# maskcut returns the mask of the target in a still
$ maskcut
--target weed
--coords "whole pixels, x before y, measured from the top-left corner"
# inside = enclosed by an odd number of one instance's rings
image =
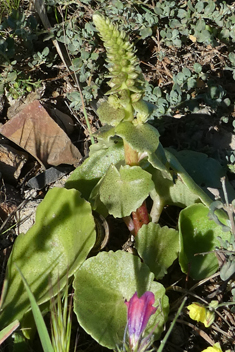
[[[21,0],[5,0],[7,1],[2,1],[0,5],[0,24],[3,16],[9,16],[13,11],[14,10],[18,10],[20,5]]]
[[[15,100],[16,100],[20,97],[22,97],[29,93],[34,89],[40,88],[41,82],[39,81],[36,82],[32,80],[31,76],[26,75],[22,72],[21,72],[14,68],[14,67],[16,63],[14,60],[10,65],[5,68],[0,79],[0,95],[3,95],[5,92],[7,99],[11,98]]]

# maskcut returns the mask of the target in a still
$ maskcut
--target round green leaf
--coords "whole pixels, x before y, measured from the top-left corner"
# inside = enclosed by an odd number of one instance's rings
[[[85,161],[82,165],[78,166],[77,168],[71,175],[67,181],[65,186],[69,189],[74,188],[80,191],[82,195],[85,199],[88,199],[92,190],[100,179],[106,172],[111,164],[116,164],[124,160],[124,150],[122,141],[117,142],[110,142],[109,148],[101,143],[95,144],[96,148],[101,144],[101,149],[97,150],[90,155]]]
[[[99,185],[99,189],[100,199],[112,216],[121,218],[130,215],[132,211],[134,211],[141,206],[143,202],[148,196],[151,191],[154,187],[154,183],[153,182],[150,174],[138,166],[134,166],[130,167],[130,165],[122,166],[118,172],[117,168],[113,165],[111,165],[105,176],[104,176]]]
[[[6,279],[5,279],[0,318],[0,326],[4,326],[16,319],[21,320],[22,316],[30,308],[29,298],[15,264],[19,267],[32,291],[36,300],[40,304],[49,300],[52,295],[57,293],[59,289],[63,288],[68,279],[83,262],[94,245],[96,237],[94,220],[92,214],[90,204],[80,197],[80,193],[75,190],[68,190],[61,188],[54,188],[49,191],[44,199],[38,207],[36,214],[36,222],[26,234],[20,234],[15,241],[11,255],[8,262]]]
[[[75,291],[74,296],[74,309],[79,323],[98,343],[111,349],[113,349],[122,342],[127,322],[127,308],[124,302],[130,299],[137,290],[139,298],[145,291],[152,291],[155,296],[155,306],[159,305],[157,312],[150,319],[146,329],[145,336],[155,327],[154,338],[157,339],[162,331],[165,320],[166,321],[169,307],[168,300],[163,286],[157,282],[153,282],[154,276],[146,265],[142,263],[138,257],[126,252],[121,251],[111,252],[102,252],[86,261],[75,274],[74,287]]]
[[[172,228],[168,228],[167,226],[162,227],[158,224],[152,223],[147,224],[149,225],[143,225],[139,231],[135,243],[137,250],[144,262],[150,269],[154,274],[156,279],[160,279],[167,273],[167,269],[171,266],[173,262],[177,257],[179,249],[179,236],[178,232]]]
[[[145,27],[141,29],[140,32],[141,38],[144,39],[152,35],[152,29],[149,27]]]
[[[198,63],[196,62],[193,67],[196,73],[199,73],[197,74],[201,73],[202,69],[202,66]]]
[[[225,240],[229,240],[230,236],[229,234],[221,231],[221,227],[213,221],[209,220],[208,216],[209,210],[207,207],[201,204],[194,204],[181,211],[179,218],[180,249],[179,260],[182,271],[189,274],[193,279],[199,280],[205,278],[215,273],[218,268],[218,260],[213,252],[203,255],[194,255],[198,253],[210,252],[214,250],[216,246],[220,247],[218,236]]]
[[[100,121],[101,119],[102,124],[106,124],[110,125],[115,126],[122,121],[125,117],[125,110],[122,108],[116,108],[111,105],[108,101],[104,101],[99,107],[97,110],[97,114],[98,114]]]
[[[145,152],[151,153],[155,152],[158,146],[159,142],[159,134],[157,130],[152,126],[148,124],[140,124],[135,126],[132,122],[122,122],[122,123],[118,125],[115,129],[116,133],[125,140],[129,144],[130,144],[133,149],[139,151],[137,152],[142,152],[147,151]]]

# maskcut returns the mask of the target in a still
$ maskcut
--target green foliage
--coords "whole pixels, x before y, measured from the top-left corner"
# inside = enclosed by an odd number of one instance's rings
[[[229,241],[223,241],[221,237],[219,237],[220,247],[217,247],[216,252],[217,257],[220,265],[221,265],[220,273],[220,277],[223,281],[227,281],[228,280],[234,275],[235,271],[235,246],[234,239],[233,239]],[[234,297],[235,295],[235,291],[233,290],[232,292]]]
[[[48,58],[50,51],[48,47],[45,47],[42,52],[37,52],[33,54],[33,59],[31,63],[30,61],[28,65],[32,68],[38,67],[39,66],[43,64],[46,64],[47,67],[51,67],[53,63],[48,60]],[[54,58],[55,59],[56,55]]]
[[[50,302],[51,304],[51,329],[52,333],[50,338],[45,322],[44,322],[42,314],[33,294],[27,282],[20,269],[17,267],[19,273],[23,282],[29,298],[33,316],[44,352],[69,352],[70,341],[71,333],[71,303],[68,307],[68,282],[65,286],[64,298],[62,304],[62,300],[59,283],[58,284],[58,293],[56,298],[51,298]],[[4,338],[14,331],[19,325],[19,321],[15,321],[7,327],[2,331]],[[17,340],[22,341],[20,336],[15,338],[15,344]]]
[[[72,301],[69,297],[69,291],[68,293],[69,285],[67,281],[64,291],[58,293],[55,299],[52,298],[50,302],[51,304],[50,308],[51,314],[51,337],[53,349],[54,352],[69,352],[70,348],[71,339],[72,321],[71,310],[72,312]],[[60,291],[60,283],[58,282],[59,289]]]
[[[34,68],[42,64],[46,63],[47,56],[49,52],[48,48],[43,49],[42,53],[38,52],[33,54],[34,44],[38,37],[37,32],[37,23],[35,18],[31,15],[27,17],[23,11],[13,9],[12,13],[5,17],[0,24],[0,65],[4,67],[0,79],[0,96],[5,94],[7,99],[17,99],[26,95],[34,89],[36,89],[41,85],[40,80],[34,79],[24,67]],[[33,56],[31,62],[30,59],[31,55]]]
[[[50,338],[44,321],[40,310],[38,306],[34,296],[24,276],[18,266],[16,264],[16,267],[20,276],[22,280],[26,291],[29,298],[32,311],[37,328],[44,352],[53,352],[54,350],[52,346]]]
[[[30,307],[28,296],[21,281],[21,277],[19,273],[16,269],[15,264],[19,267],[31,289],[38,304],[46,302],[50,299],[52,290],[54,295],[58,292],[58,278],[60,282],[60,290],[64,287],[69,276],[73,275],[74,271],[80,266],[95,243],[95,226],[93,217],[91,211],[90,205],[79,196],[79,192],[75,190],[58,189],[54,188],[49,191],[44,200],[39,206],[37,212],[35,225],[25,234],[20,234],[17,238],[15,245],[8,262],[8,270],[3,291],[0,320],[0,325],[3,326],[16,319],[21,320],[24,314]]]
[[[223,110],[229,107],[231,103],[229,98],[227,97],[227,93],[222,86],[218,85],[214,79],[208,80],[208,76],[202,71],[202,67],[199,63],[195,63],[192,71],[185,67],[182,71],[175,75],[173,75],[173,84],[170,92],[163,92],[159,87],[155,87],[148,83],[144,97],[157,106],[153,111],[151,117],[160,117],[164,115],[171,115],[178,109],[187,112],[189,111],[194,112],[198,111],[203,101],[205,105],[209,106],[212,111],[218,111],[221,115]],[[203,91],[198,87],[198,83],[200,80],[205,83],[206,87]],[[190,93],[197,93],[193,99]]]
[[[7,1],[2,1],[0,4],[0,24],[3,16],[7,16],[11,14],[13,10],[18,10],[20,5],[20,0],[5,0]]]
[[[115,166],[123,163],[124,157],[124,153],[123,144],[121,140],[118,141],[115,139],[110,141],[108,145],[104,143],[100,143],[90,147],[90,157],[86,159],[82,165],[76,169],[74,171],[69,178],[66,183],[66,188],[70,189],[75,188],[81,192],[82,197],[88,200],[90,196],[92,190],[100,179],[107,171],[111,165]],[[100,144],[103,146],[100,148]]]
[[[233,46],[235,41],[235,19],[233,7],[224,2],[218,4],[213,1],[189,1],[183,2],[168,0],[151,4],[138,1],[126,1],[113,0],[108,3],[104,1],[94,2],[88,0],[76,4],[72,11],[77,15],[68,14],[65,21],[54,26],[52,34],[56,36],[58,41],[65,44],[69,54],[74,58],[71,69],[76,71],[83,86],[82,90],[86,105],[98,97],[98,92],[101,87],[103,92],[108,91],[104,84],[106,78],[102,69],[104,62],[104,56],[97,39],[95,26],[86,20],[84,25],[83,19],[88,17],[86,12],[89,8],[91,13],[97,11],[114,23],[118,25],[121,30],[135,40],[137,47],[136,57],[140,56],[142,51],[138,51],[138,42],[143,47],[147,48],[154,43],[152,39],[156,37],[156,30],[159,34],[161,50],[156,52],[157,59],[162,61],[168,48],[181,48],[185,45],[196,43],[200,45],[216,47],[222,42]],[[198,68],[200,64],[195,59],[194,67],[185,68],[180,72],[173,74],[173,85],[161,88],[151,82],[146,84],[145,94],[146,100],[156,105],[152,116],[160,117],[166,114],[172,114],[177,109],[181,109],[184,114],[190,111],[196,112],[203,104],[210,107],[224,117],[224,108],[228,107],[229,101],[224,88],[222,97],[220,92],[218,101],[210,94],[211,86],[207,87],[207,81],[210,71],[205,67]],[[69,93],[68,97],[73,108],[79,110],[82,104],[80,94]],[[64,5],[63,1],[47,0],[48,8],[53,9],[59,5]],[[205,89],[200,88],[199,80],[205,81]],[[213,88],[218,86],[216,79],[213,83]],[[68,12],[69,14],[69,5],[67,5]],[[79,15],[79,22],[76,20]],[[194,99],[190,94],[193,93]]]
[[[218,235],[227,240],[229,237],[226,233],[222,234],[220,226],[208,219],[208,215],[209,211],[208,208],[201,204],[194,204],[181,211],[179,218],[180,248],[179,261],[182,271],[189,274],[193,279],[199,280],[208,277],[217,271],[219,266],[217,258],[212,251],[219,245]]]
[[[168,314],[169,304],[164,288],[160,283],[154,282],[154,276],[151,272],[146,264],[142,263],[138,257],[126,252],[121,251],[111,252],[103,252],[92,258],[89,258],[76,273],[74,282],[75,298],[75,305],[74,309],[80,324],[96,340],[102,345],[112,349],[119,345],[123,339],[126,323],[127,308],[124,302],[130,299],[135,292],[140,296],[146,291],[152,291],[155,296],[156,304],[160,306],[156,313],[150,319],[149,323],[145,332],[146,337],[155,326],[154,335],[155,339],[159,338]]]
[[[227,281],[234,275],[235,271],[235,217],[234,219],[235,200],[229,202],[228,194],[229,194],[228,190],[226,186],[224,178],[222,178],[221,181],[224,193],[225,200],[224,204],[221,200],[217,200],[211,204],[210,208],[209,219],[215,220],[213,221],[220,226],[223,232],[230,232],[231,236],[228,240],[224,240],[223,236],[219,236],[218,239],[220,243],[220,246],[217,246],[215,252],[220,268],[220,277],[223,281]],[[218,209],[223,209],[228,215],[230,221],[227,227],[223,224],[218,216]],[[235,297],[235,291],[233,288],[232,291],[233,297]]]
[[[172,228],[168,228],[167,226],[162,227],[158,224],[152,223],[147,224],[149,225],[143,225],[139,232],[135,242],[137,251],[143,260],[154,274],[156,279],[160,279],[167,274],[167,270],[178,256],[179,246],[179,236],[178,231]],[[163,237],[165,239],[163,242]]]
[[[18,320],[15,320],[3,329],[0,332],[0,344],[2,344],[14,331],[18,328],[20,324]]]
[[[190,35],[195,36],[196,40],[208,44],[216,45],[216,37],[226,38],[230,36],[234,42],[234,15],[232,7],[226,4],[225,2],[216,6],[213,0],[207,1],[197,1],[194,6],[191,1],[187,1],[182,7],[178,1],[166,1],[157,3],[154,9],[154,11],[160,19],[167,18],[169,19],[169,24],[165,26],[166,30],[163,29],[163,35],[166,35],[166,44],[170,45],[174,44],[180,47],[182,42]],[[229,28],[231,24],[232,34],[225,33],[221,33],[225,27]],[[178,36],[179,40],[174,43],[174,39]],[[171,33],[170,34],[170,29],[176,31]]]
[[[177,159],[186,171],[203,190],[209,195],[211,194],[207,189],[212,188],[217,189],[220,197],[222,199],[224,198],[224,194],[222,188],[220,180],[224,175],[226,170],[218,161],[212,158],[209,158],[206,154],[187,150],[177,152],[173,149],[169,149],[170,151]],[[234,189],[227,180],[225,182],[228,193],[230,203],[235,197],[235,193]],[[203,172],[201,172],[201,167],[203,164]],[[210,202],[206,204],[210,207]]]
[[[142,3],[138,1],[125,1],[113,0],[107,5],[107,1],[92,2],[91,0],[65,5],[63,1],[46,0],[47,10],[55,13],[55,24],[43,39],[47,40],[54,37],[61,43],[65,44],[72,61],[71,70],[76,72],[82,85],[83,97],[87,106],[93,99],[97,99],[99,90],[104,88],[105,77],[102,68],[104,64],[104,57],[98,41],[94,24],[87,20],[87,12],[97,11],[118,24],[120,29],[145,46],[149,44],[158,30],[160,37],[161,51],[156,53],[160,61],[164,58],[166,49],[173,47],[180,48],[193,42],[214,47],[223,42],[233,44],[235,40],[235,18],[232,6],[225,3],[215,4],[214,0],[206,1],[183,2],[167,0],[162,2],[157,2],[153,5]],[[183,113],[190,111],[196,112],[202,104],[211,107],[213,111],[218,111],[221,116],[226,116],[226,112],[222,112],[231,104],[223,86],[214,95],[213,91],[218,85],[216,81],[212,82],[207,88],[207,70],[204,66],[200,72],[189,67],[185,67],[182,72],[174,73],[173,78],[173,85],[164,88],[156,87],[151,82],[147,84],[145,92],[146,100],[155,104],[156,108],[152,115],[157,117],[174,113],[176,109],[181,109]],[[9,63],[22,46],[28,49],[33,48],[38,32],[36,34],[37,23],[32,16],[26,18],[25,14],[18,11],[13,11],[12,15],[5,18],[2,23],[0,29],[2,36],[0,40],[0,61]],[[56,55],[48,55],[44,49],[33,54],[32,59],[28,60],[29,66],[34,67],[45,63],[50,66],[56,61]],[[78,110],[82,107],[81,96],[77,92],[67,93],[73,109]],[[229,58],[231,65],[226,66],[234,76],[233,53],[231,51]],[[62,5],[65,13],[65,19],[58,16],[57,7]],[[205,90],[201,89],[197,82],[201,79],[205,82]],[[191,76],[186,75],[184,70],[190,70]],[[6,31],[10,27],[10,35],[6,35]],[[196,61],[194,65],[200,65]],[[70,11],[72,5],[74,10]]]
[[[230,62],[230,65],[232,66],[226,66],[225,69],[231,71],[233,76],[234,81],[235,79],[235,54],[234,52],[230,52],[228,57]]]
[[[33,16],[26,17],[25,13],[18,10],[13,10],[11,14],[7,17],[5,17],[0,25],[0,64],[8,64],[11,59],[15,58],[15,56],[19,51],[22,47],[28,51],[32,50],[33,46],[33,41],[37,39],[36,30],[37,23]]]
[[[22,72],[17,70],[15,66],[16,65],[16,61],[12,61],[5,69],[2,73],[1,77],[0,78],[0,95],[3,95],[5,91],[6,93],[6,97],[10,97],[14,99],[19,99],[17,98],[22,97],[29,93],[34,89],[38,89],[41,85],[41,81],[36,81],[36,82],[32,80],[31,76],[27,76]]]
[[[226,155],[227,165],[227,166],[232,173],[235,173],[235,153],[232,149],[232,151],[227,151]],[[235,130],[235,123],[233,120],[233,124]]]
[[[115,217],[122,218],[129,215],[139,207],[148,196],[153,189],[154,185],[151,179],[151,175],[138,166],[131,167],[127,165],[123,167],[121,166],[118,171],[115,166],[111,165],[101,180],[93,190],[91,196],[93,198],[99,197],[100,201],[103,203],[109,214],[111,214]],[[113,186],[115,183],[115,192],[113,192]]]
[[[193,279],[203,279],[218,270],[218,262],[213,253],[195,256],[199,252],[211,252],[219,244],[218,235],[225,241],[229,241],[228,231],[221,235],[221,224],[208,218],[209,209],[213,201],[206,187],[217,187],[217,179],[224,175],[224,171],[216,161],[201,153],[168,151],[160,143],[158,130],[147,122],[151,115],[160,116],[182,109],[194,111],[203,101],[214,110],[230,104],[223,87],[207,77],[203,67],[197,61],[190,69],[186,67],[173,75],[171,88],[165,89],[144,83],[133,47],[125,33],[133,31],[139,41],[150,40],[157,26],[165,46],[181,47],[182,43],[190,40],[215,46],[221,37],[223,21],[231,21],[230,28],[233,34],[233,15],[230,7],[223,3],[217,7],[213,1],[198,1],[195,7],[189,2],[164,1],[152,6],[134,1],[123,2],[114,0],[106,7],[106,1],[94,2],[83,0],[75,6],[80,19],[84,17],[84,8],[95,4],[95,8],[108,15],[111,20],[107,20],[102,16],[95,14],[94,21],[107,50],[110,89],[106,94],[110,97],[99,104],[98,113],[104,126],[96,133],[97,143],[91,146],[89,157],[74,172],[68,180],[64,189],[51,189],[38,208],[35,225],[26,233],[18,236],[9,260],[2,299],[0,322],[3,326],[15,319],[23,319],[30,309],[28,297],[24,291],[19,272],[15,268],[15,262],[25,277],[39,305],[45,303],[66,285],[68,277],[74,275],[74,309],[79,323],[99,344],[113,349],[123,339],[126,323],[126,302],[136,291],[140,295],[149,289],[153,292],[160,308],[149,322],[147,333],[155,327],[155,339],[159,338],[167,318],[169,306],[164,287],[153,279],[162,278],[179,254],[179,261],[182,271],[189,274]],[[99,39],[92,24],[88,22],[81,27],[71,15],[62,25],[58,22],[52,31],[58,41],[65,44],[70,56],[77,55],[70,67],[87,87],[83,91],[86,103],[95,96],[104,76],[97,77],[97,70],[104,62],[102,50],[98,51]],[[126,222],[136,230],[135,217],[143,224],[140,212],[146,210],[147,224],[137,231],[136,248],[138,255],[117,251],[104,252],[86,259],[95,242],[95,222],[92,214],[93,210],[105,216],[123,217]],[[175,205],[186,209],[181,210],[178,223],[179,231],[157,224],[164,206],[169,204]],[[47,63],[49,52],[47,48],[33,55],[32,68]],[[229,227],[228,215],[220,210],[212,215],[225,226]],[[80,109],[81,96],[73,91],[70,95],[72,108]],[[149,216],[144,202],[149,195],[153,203]],[[110,21],[117,18],[122,30],[118,30]],[[49,1],[48,7],[64,3]],[[198,87],[199,80],[204,82],[204,90]],[[234,64],[232,54],[229,63]],[[6,75],[5,85],[10,83]],[[144,93],[149,102],[142,99]],[[229,196],[235,197],[232,189]],[[233,42],[232,33],[229,37]]]
[[[162,170],[164,174],[170,177],[168,170],[166,166],[166,159],[164,151],[159,141],[159,134],[157,130],[148,124],[140,124],[136,126],[130,122],[123,122],[118,125],[115,130],[115,133],[119,136],[135,150],[142,155],[148,158],[148,160],[153,166]]]

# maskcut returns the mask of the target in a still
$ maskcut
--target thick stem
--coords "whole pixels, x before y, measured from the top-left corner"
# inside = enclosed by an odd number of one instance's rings
[[[149,222],[149,216],[147,211],[146,202],[144,201],[142,205],[134,212],[132,212],[132,217],[134,225],[135,236],[137,235],[139,230],[142,226],[142,225],[150,223]]]
[[[146,204],[145,200],[142,205],[134,212],[132,212],[132,217],[134,225],[134,230],[135,236],[137,235],[139,230],[142,226],[144,224],[148,224],[149,222],[149,217],[146,205]],[[133,149],[132,148],[128,143],[124,141],[125,161],[127,165],[134,166],[139,165],[138,154],[138,152]]]
[[[148,224],[149,222],[149,215],[147,209],[146,202],[144,201],[143,203],[137,210],[138,213],[141,221],[141,227],[144,224]]]
[[[124,139],[124,147],[125,159],[126,165],[134,166],[139,164],[138,156],[138,152],[132,149],[132,148]]]

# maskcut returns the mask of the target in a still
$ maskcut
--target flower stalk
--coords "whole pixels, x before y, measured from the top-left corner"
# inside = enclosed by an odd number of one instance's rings
[[[125,32],[121,31],[107,19],[97,14],[93,14],[93,20],[103,42],[107,52],[107,58],[109,73],[108,78],[110,78],[108,83],[111,89],[106,94],[110,96],[107,101],[103,102],[99,107],[97,111],[100,119],[102,123],[115,126],[124,121],[129,121],[135,123],[144,123],[148,115],[145,104],[142,99],[144,92],[144,80],[132,45],[127,38]],[[131,212],[134,225],[135,236],[143,224],[147,224],[149,219],[145,201],[135,212]],[[126,165],[135,166],[139,165],[139,159],[138,152],[131,147],[124,139],[124,145],[125,161]]]

